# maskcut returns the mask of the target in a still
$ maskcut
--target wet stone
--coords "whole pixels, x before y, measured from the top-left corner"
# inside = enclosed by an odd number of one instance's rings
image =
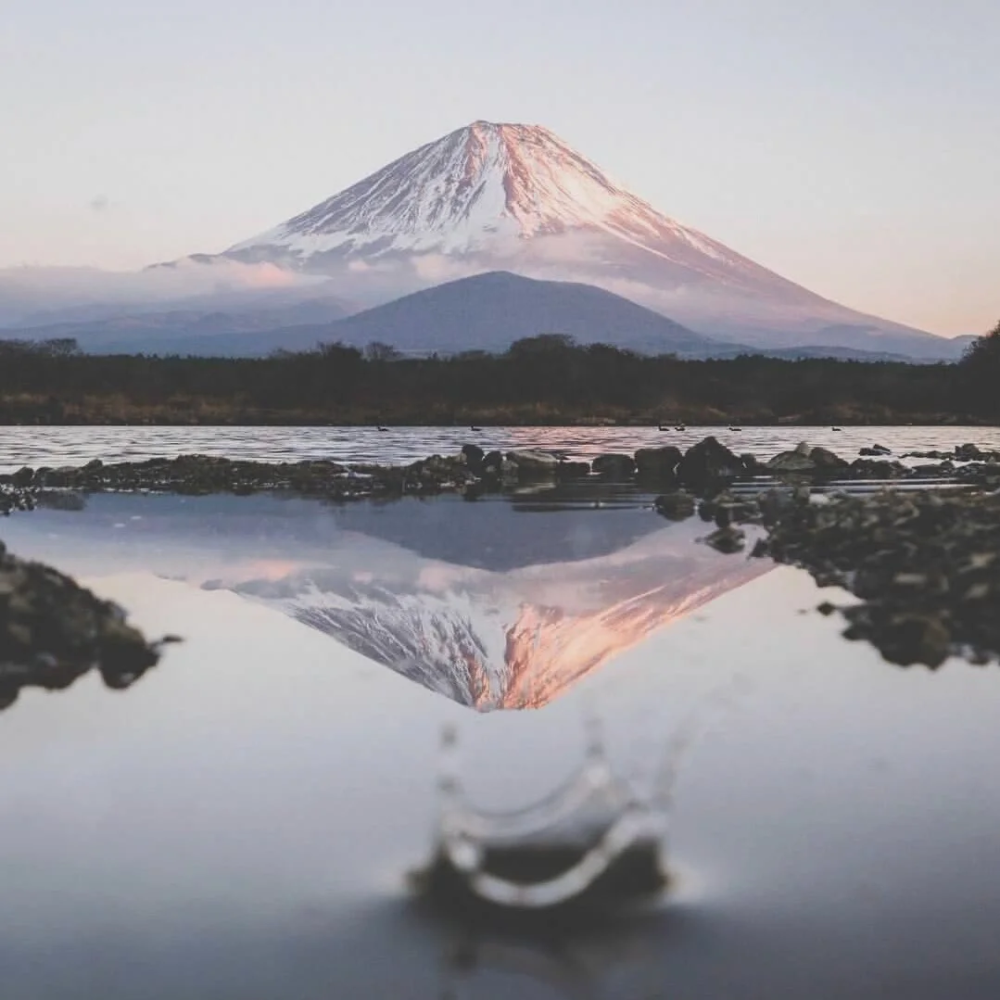
[[[535,450],[525,450],[521,451],[508,451],[505,456],[506,463],[505,472],[515,478],[535,478],[555,475],[559,464],[559,459],[551,453]]]
[[[672,478],[683,457],[681,450],[675,446],[670,445],[665,447],[639,449],[635,454],[634,458],[636,471],[640,477],[657,478]]]
[[[611,453],[599,455],[592,463],[593,472],[610,479],[624,480],[632,476],[635,472],[635,461],[631,455]]]
[[[681,521],[693,516],[696,511],[696,500],[691,494],[681,491],[676,491],[658,496],[654,502],[654,509],[661,515],[670,520]]]
[[[560,461],[556,469],[557,476],[561,479],[574,479],[583,478],[591,474],[591,469],[590,463],[581,461]]]
[[[685,454],[677,467],[676,474],[678,479],[683,485],[700,489],[713,482],[733,480],[746,476],[747,471],[740,457],[723,445],[714,437],[710,436],[690,448]]]

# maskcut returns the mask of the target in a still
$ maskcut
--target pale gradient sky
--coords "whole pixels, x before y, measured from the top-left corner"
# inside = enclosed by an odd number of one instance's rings
[[[982,332],[1000,318],[1000,2],[994,0],[510,0],[494,5],[455,0],[373,0],[359,4],[324,0],[179,0],[154,5],[133,0],[0,0],[0,267],[28,263],[131,268],[193,252],[220,250],[320,201],[416,146],[479,118],[545,124],[663,211],[820,293],[851,306],[942,334]]]

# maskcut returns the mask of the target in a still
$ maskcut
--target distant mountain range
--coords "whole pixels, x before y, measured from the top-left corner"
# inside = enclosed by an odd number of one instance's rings
[[[240,242],[219,254],[196,254],[128,276],[69,269],[0,271],[0,337],[75,337],[89,350],[208,354],[257,354],[311,346],[317,339],[382,340],[410,353],[501,350],[518,338],[547,332],[571,334],[582,342],[604,341],[640,351],[672,351],[692,357],[723,356],[748,351],[865,358],[955,359],[967,345],[849,309],[797,285],[661,212],[632,193],[543,127],[478,121],[414,150],[339,194],[257,236]]]

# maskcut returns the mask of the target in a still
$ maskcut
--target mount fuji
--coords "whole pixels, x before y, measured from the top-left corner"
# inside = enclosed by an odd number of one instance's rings
[[[761,347],[830,346],[930,358],[949,355],[948,340],[838,305],[774,273],[697,230],[677,222],[632,193],[545,127],[478,121],[416,149],[340,193],[277,226],[215,255],[197,255],[191,259],[207,264],[225,261],[273,265],[298,274],[323,275],[332,292],[367,308],[446,282],[488,272],[505,271],[531,278],[594,285],[648,307],[702,335]],[[478,346],[463,342],[456,350]]]

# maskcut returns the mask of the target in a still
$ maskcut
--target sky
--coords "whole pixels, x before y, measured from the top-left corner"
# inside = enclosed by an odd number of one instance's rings
[[[517,0],[492,5],[458,0],[283,0],[174,0],[156,5],[128,0],[0,0],[0,266],[65,265],[129,269],[195,252],[217,252],[321,201],[418,145],[478,119],[535,123],[549,127],[657,208],[802,285],[851,307],[945,335],[985,332],[1000,318],[1000,58],[1000,2],[989,0]]]

